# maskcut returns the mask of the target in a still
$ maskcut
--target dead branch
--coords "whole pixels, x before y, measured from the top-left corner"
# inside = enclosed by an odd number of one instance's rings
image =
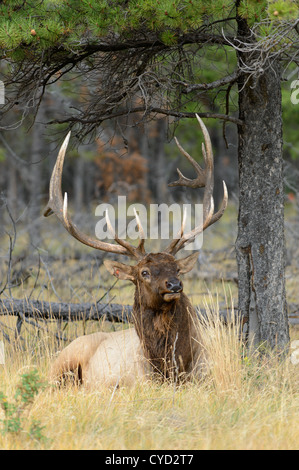
[[[38,319],[61,320],[65,321],[92,320],[98,320],[104,318],[110,321],[127,323],[131,321],[131,306],[127,306],[116,304],[90,303],[81,303],[47,302],[36,300],[20,299],[0,299],[0,315],[7,315]]]
[[[132,323],[132,306],[112,303],[76,303],[54,302],[46,302],[42,301],[25,299],[21,300],[17,299],[0,299],[0,316],[8,315],[21,317],[22,319],[27,318],[32,318],[36,320],[60,320],[68,322],[84,320],[85,321],[92,320],[96,321],[103,319],[113,322],[128,323]],[[299,325],[299,305],[293,303],[289,309],[289,321],[291,325]],[[227,322],[228,313],[230,309],[221,307],[219,313],[222,319]],[[206,314],[206,310],[202,308],[198,308],[199,316]],[[238,309],[234,308],[235,313],[238,315]]]

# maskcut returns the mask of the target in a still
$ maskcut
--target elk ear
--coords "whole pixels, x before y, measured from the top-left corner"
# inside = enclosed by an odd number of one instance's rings
[[[184,274],[192,270],[195,265],[198,258],[199,254],[200,253],[196,252],[187,257],[179,260],[177,260],[177,265],[179,269],[180,273],[180,274]]]
[[[111,274],[120,279],[125,280],[129,280],[133,282],[135,281],[135,275],[134,266],[130,266],[116,261],[110,260],[104,260],[104,264],[106,268]]]

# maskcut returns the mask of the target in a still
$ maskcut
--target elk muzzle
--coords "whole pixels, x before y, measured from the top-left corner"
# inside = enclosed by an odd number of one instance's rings
[[[180,295],[183,290],[183,285],[181,281],[177,278],[171,278],[167,280],[166,280],[165,284],[166,290],[162,293],[164,301],[168,302],[179,299]]]

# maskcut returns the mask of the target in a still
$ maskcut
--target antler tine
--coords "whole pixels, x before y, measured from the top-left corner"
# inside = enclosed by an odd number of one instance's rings
[[[138,228],[139,235],[140,241],[139,240],[138,250],[144,255],[146,254],[144,246],[145,240],[145,235],[144,230],[142,226],[141,221],[139,217],[135,208],[135,207],[133,208]]]
[[[172,241],[166,250],[163,250],[168,253],[173,253],[175,249],[175,248],[183,236],[186,223],[187,215],[187,213],[186,208],[184,208],[183,218],[182,223],[180,229],[177,234],[177,235]]]
[[[209,226],[213,216],[214,210],[214,202],[213,197],[211,197],[210,204],[210,208],[208,213],[206,217],[203,221],[202,225],[199,225],[189,232],[181,237],[178,241],[178,243],[176,244],[171,252],[171,254],[175,255],[176,253],[188,244],[193,242],[198,235],[199,235]]]
[[[193,180],[187,178],[183,175],[179,169],[177,169],[178,174],[180,178],[176,181],[168,184],[169,187],[180,186],[185,186],[193,188],[204,187],[205,185],[205,172],[200,166],[183,148],[180,144],[177,138],[175,136],[175,141],[177,146],[181,152],[188,160],[191,163],[195,170],[197,174],[197,178]]]
[[[228,203],[228,192],[227,187],[225,181],[223,181],[223,190],[224,194],[220,209],[219,210],[216,214],[214,214],[209,224],[209,226],[213,224],[219,220],[221,218],[225,211],[227,207]]]
[[[50,181],[49,190],[49,200],[47,206],[44,211],[44,216],[47,217],[57,212],[59,213],[63,205],[62,191],[61,188],[62,172],[66,150],[71,136],[71,132],[69,132],[66,137],[61,147],[54,167]]]
[[[202,144],[202,150],[207,168],[209,168],[208,174],[207,176],[209,180],[207,186],[210,190],[206,192],[205,191],[203,204],[204,208],[208,206],[205,203],[205,199],[209,200],[212,197],[214,185],[214,177],[213,173],[214,169],[214,161],[211,141],[209,133],[205,125],[199,116],[196,114],[197,119],[203,132],[205,144]],[[225,211],[227,207],[228,201],[228,193],[227,186],[223,180],[223,188],[224,194],[221,206],[218,212],[214,214],[210,221],[209,226],[213,224],[221,218]]]
[[[207,129],[200,117],[196,113],[196,117],[200,125],[204,138],[204,142],[202,145],[202,151],[205,163],[205,169],[201,168],[199,164],[183,149],[176,138],[175,139],[177,145],[182,154],[185,156],[192,165],[195,170],[197,175],[195,179],[192,180],[184,176],[178,168],[179,179],[168,186],[185,186],[193,188],[205,188],[203,202],[203,224],[197,227],[185,235],[181,233],[180,238],[173,240],[169,246],[165,251],[172,254],[175,254],[187,244],[192,242],[201,232],[221,218],[227,206],[228,198],[227,188],[223,181],[224,195],[220,210],[214,215],[214,202],[213,198],[214,178],[214,161],[211,140]]]
[[[138,247],[135,247],[129,243],[124,240],[119,238],[112,226],[109,216],[108,209],[106,209],[105,214],[106,221],[108,229],[115,241],[126,249],[128,250],[132,257],[139,259],[143,257],[146,254],[144,248],[144,232],[139,218],[134,208],[134,211],[137,222],[139,233],[140,241]]]
[[[67,231],[75,238],[82,243],[93,248],[107,252],[125,255],[139,259],[144,256],[144,249],[140,250],[115,236],[115,239],[118,245],[101,241],[90,237],[77,228],[75,224],[71,220],[68,215],[67,206],[67,193],[63,200],[61,187],[62,179],[62,174],[65,155],[71,133],[69,132],[64,141],[60,149],[55,166],[54,167],[50,182],[49,193],[49,201],[44,211],[44,216],[47,217],[53,214],[55,214]]]

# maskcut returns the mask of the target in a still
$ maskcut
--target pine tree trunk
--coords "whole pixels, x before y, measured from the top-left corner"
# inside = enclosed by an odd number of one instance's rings
[[[240,117],[246,124],[239,129],[239,175],[240,191],[238,227],[238,236],[236,245],[239,275],[239,307],[244,315],[249,316],[249,337],[255,345],[261,344],[282,350],[286,348],[289,341],[289,336],[285,284],[285,249],[284,226],[284,197],[283,174],[281,90],[279,64],[272,62],[262,75],[253,80],[244,75],[239,83],[239,101]]]

